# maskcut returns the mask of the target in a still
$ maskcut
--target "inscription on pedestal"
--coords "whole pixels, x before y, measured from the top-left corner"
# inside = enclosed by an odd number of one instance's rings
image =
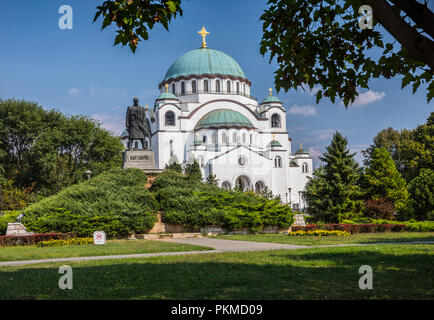
[[[154,152],[151,150],[128,150],[123,153],[123,169],[132,168],[136,168],[144,170],[149,169],[156,169],[155,163]]]

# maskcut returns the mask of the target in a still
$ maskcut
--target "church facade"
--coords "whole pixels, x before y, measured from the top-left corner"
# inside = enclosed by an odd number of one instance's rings
[[[250,95],[251,83],[238,63],[228,55],[221,51],[208,48],[205,41],[206,31],[204,27],[199,33],[203,36],[202,47],[187,52],[177,59],[169,68],[163,80],[159,85],[160,93],[154,104],[155,121],[152,125],[152,148],[155,153],[156,166],[160,169],[175,161],[184,165],[195,160],[199,163],[204,179],[211,175],[216,175],[220,187],[231,189],[236,187],[260,193],[267,187],[284,202],[291,203],[292,208],[301,209],[305,206],[301,193],[313,168],[312,157],[302,147],[292,155],[291,142],[286,125],[286,112],[281,100],[270,91],[266,98],[259,102]]]

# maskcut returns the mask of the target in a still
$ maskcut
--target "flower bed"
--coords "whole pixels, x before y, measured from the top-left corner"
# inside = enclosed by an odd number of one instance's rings
[[[319,237],[328,236],[348,236],[351,234],[345,231],[337,231],[339,230],[332,231],[326,230],[322,230],[304,231],[301,230],[297,231],[291,232],[287,235],[292,236],[321,236]]]
[[[86,245],[93,244],[93,238],[73,238],[69,239],[62,239],[54,240],[42,241],[37,243],[36,246],[41,247],[52,247],[69,246]]]
[[[324,225],[310,224],[305,226],[293,226],[291,231],[312,231],[316,230],[339,231],[344,231],[352,234],[361,233],[391,232],[401,232],[406,231],[406,224],[326,224]]]
[[[44,234],[19,235],[5,236],[0,236],[0,246],[4,246],[25,245],[34,245],[42,241],[65,239],[69,238],[73,235],[70,234],[56,233],[48,233]]]

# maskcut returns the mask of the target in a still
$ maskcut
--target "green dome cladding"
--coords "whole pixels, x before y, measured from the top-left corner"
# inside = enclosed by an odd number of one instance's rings
[[[161,93],[159,97],[158,96],[157,100],[162,99],[179,99],[172,93],[168,92],[164,92],[162,93]]]
[[[254,127],[250,120],[240,113],[236,111],[227,109],[218,109],[220,110],[215,110],[205,115],[197,124],[196,129],[209,128],[226,128],[230,127],[243,128],[254,128]]]
[[[261,104],[274,102],[281,103],[281,100],[276,96],[267,96],[261,103]]]
[[[193,50],[187,52],[178,58],[169,68],[165,76],[164,81],[182,76],[197,75],[207,74],[212,75],[218,74],[236,77],[246,78],[244,72],[236,61],[228,55],[221,51],[207,48],[202,48]]]

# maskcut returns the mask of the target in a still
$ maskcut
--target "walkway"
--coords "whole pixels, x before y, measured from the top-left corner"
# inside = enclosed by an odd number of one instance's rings
[[[0,262],[0,266],[17,266],[44,263],[59,262],[82,261],[99,260],[116,259],[143,258],[163,256],[187,255],[232,252],[237,252],[258,251],[282,249],[299,249],[308,248],[331,247],[365,246],[372,245],[401,244],[434,244],[434,241],[404,242],[379,243],[357,244],[344,244],[332,245],[310,246],[295,245],[263,242],[243,241],[215,239],[200,237],[194,238],[172,239],[157,240],[160,241],[172,242],[210,247],[214,248],[217,250],[197,251],[169,252],[157,253],[136,254],[116,255],[81,257],[60,258],[50,259],[31,260]]]

